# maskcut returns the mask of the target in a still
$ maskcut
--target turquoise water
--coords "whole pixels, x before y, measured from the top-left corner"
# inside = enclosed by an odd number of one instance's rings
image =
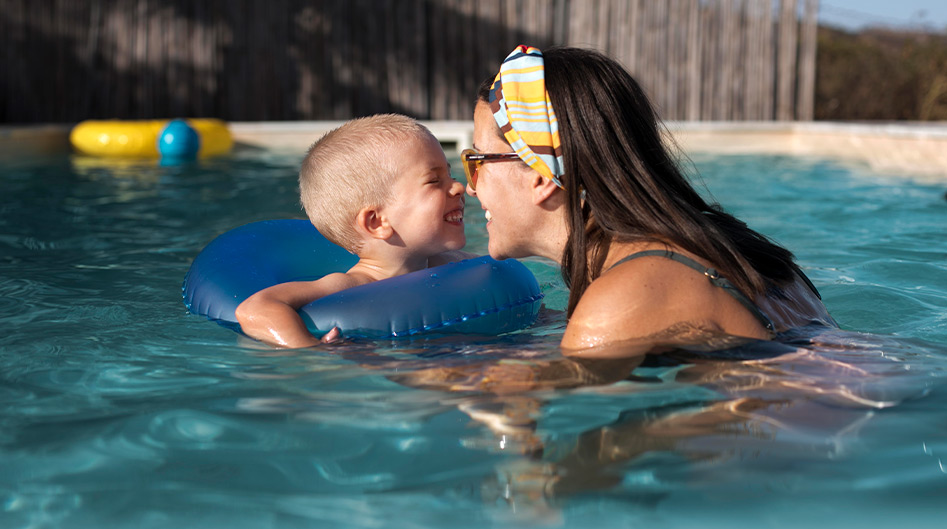
[[[135,163],[118,166],[71,158],[5,162],[0,171],[0,451],[0,527],[282,528],[309,527],[734,527],[943,526],[947,493],[947,186],[846,168],[831,162],[773,156],[694,157],[707,191],[737,215],[794,251],[844,330],[806,329],[772,343],[727,351],[668,354],[626,375],[621,366],[606,366],[604,379],[574,379],[556,350],[566,295],[554,266],[529,259],[553,309],[529,332],[492,339],[458,338],[392,343],[351,343],[324,349],[274,351],[185,311],[180,296],[181,280],[196,253],[218,233],[255,220],[299,216],[294,176],[299,156],[246,152],[177,168]],[[481,209],[469,201],[468,249],[481,253],[486,246]],[[548,366],[539,385],[499,395],[484,389],[534,373],[535,366]]]

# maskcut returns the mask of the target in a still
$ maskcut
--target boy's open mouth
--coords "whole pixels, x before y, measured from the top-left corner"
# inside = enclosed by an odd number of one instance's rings
[[[455,223],[459,222],[463,222],[463,215],[464,217],[463,209],[457,209],[447,213],[444,217],[444,221]]]

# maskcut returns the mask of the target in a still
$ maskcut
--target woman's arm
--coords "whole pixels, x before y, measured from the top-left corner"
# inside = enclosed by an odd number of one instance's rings
[[[346,274],[338,273],[328,275],[316,281],[282,283],[257,292],[239,305],[236,310],[236,317],[244,333],[251,337],[271,345],[294,348],[311,346],[319,344],[320,340],[310,334],[297,311],[302,306],[322,297],[359,284],[357,280]]]

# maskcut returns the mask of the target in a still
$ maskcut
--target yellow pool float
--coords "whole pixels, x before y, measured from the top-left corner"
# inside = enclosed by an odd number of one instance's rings
[[[173,120],[87,120],[75,125],[70,134],[70,141],[76,151],[85,155],[112,157],[149,158],[159,158],[158,139],[163,130]],[[226,123],[219,119],[207,118],[196,118],[184,120],[198,133],[200,141],[197,157],[206,157],[226,153],[232,148],[233,140]]]

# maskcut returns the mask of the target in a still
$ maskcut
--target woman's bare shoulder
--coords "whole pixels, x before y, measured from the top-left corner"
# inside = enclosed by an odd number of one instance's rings
[[[640,338],[654,334],[667,326],[670,315],[669,303],[680,288],[679,282],[681,278],[679,271],[665,266],[659,260],[642,258],[627,262],[599,277],[588,286],[571,317],[563,341],[563,347],[588,347],[610,342]]]
[[[646,345],[672,345],[690,343],[723,334],[759,339],[769,335],[755,316],[725,291],[709,282],[703,273],[666,258],[648,256],[626,262],[606,272],[590,284],[573,312],[562,341],[563,348],[578,349],[601,346],[610,343],[631,342]]]

